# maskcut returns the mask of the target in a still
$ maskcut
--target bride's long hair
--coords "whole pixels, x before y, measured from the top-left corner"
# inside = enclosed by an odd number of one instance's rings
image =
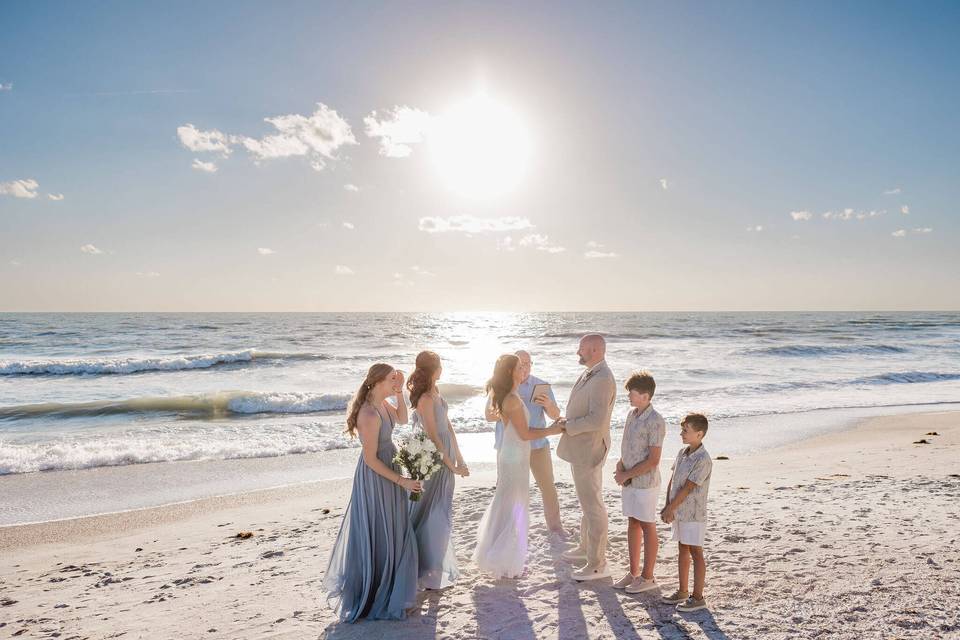
[[[486,390],[488,394],[492,392],[492,405],[498,414],[502,415],[503,403],[506,398],[512,391],[514,387],[514,373],[519,363],[519,358],[513,354],[504,354],[499,357],[495,364],[493,375],[487,383]]]

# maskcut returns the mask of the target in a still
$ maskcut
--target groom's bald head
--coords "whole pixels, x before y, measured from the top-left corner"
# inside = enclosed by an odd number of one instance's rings
[[[581,338],[578,351],[578,355],[580,359],[580,363],[590,368],[605,358],[606,343],[604,337],[599,334],[587,334]]]

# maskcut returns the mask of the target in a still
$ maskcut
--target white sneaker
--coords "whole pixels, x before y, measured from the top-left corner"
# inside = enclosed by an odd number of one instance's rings
[[[592,568],[588,566],[576,572],[572,573],[572,578],[577,581],[588,581],[602,579],[611,577],[611,573],[609,569],[606,565]]]
[[[562,558],[568,561],[573,562],[581,562],[586,560],[587,556],[586,551],[578,548],[574,548],[564,552],[561,555]]]
[[[640,593],[658,588],[658,585],[654,579],[647,579],[640,577],[633,579],[632,583],[626,586],[625,591],[632,594]]]

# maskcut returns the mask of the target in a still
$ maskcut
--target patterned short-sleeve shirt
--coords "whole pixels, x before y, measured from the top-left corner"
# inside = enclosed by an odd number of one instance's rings
[[[666,432],[666,424],[663,418],[650,404],[643,412],[633,409],[628,414],[621,443],[621,460],[625,469],[629,469],[648,459],[650,455],[650,447],[662,447]],[[659,465],[646,473],[632,478],[629,486],[635,488],[648,488],[659,487],[661,483]]]
[[[706,449],[702,445],[695,451],[689,453],[689,447],[685,447],[680,450],[672,467],[673,472],[668,502],[672,501],[689,479],[696,484],[696,488],[691,491],[679,506],[676,513],[676,521],[687,522],[706,522],[707,514],[707,499],[712,468],[712,461]]]

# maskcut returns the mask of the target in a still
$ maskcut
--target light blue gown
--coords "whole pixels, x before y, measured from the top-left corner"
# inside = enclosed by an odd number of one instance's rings
[[[452,471],[445,465],[425,482],[421,498],[411,506],[411,523],[415,532],[419,553],[419,587],[426,589],[441,589],[452,585],[459,577],[452,536],[453,512],[453,500],[455,477]],[[441,396],[435,396],[434,409],[437,432],[444,451],[450,459],[454,459],[447,403]],[[421,418],[415,410],[412,421],[414,428],[423,428]]]
[[[379,619],[404,619],[407,609],[416,605],[418,561],[417,545],[409,517],[409,493],[398,485],[378,474],[365,463],[361,455],[356,469],[350,501],[344,514],[341,528],[333,548],[323,583],[329,601],[344,622],[354,622],[360,618]],[[381,421],[378,437],[377,458],[399,473],[400,469],[391,462],[397,450],[392,440],[393,423],[391,417],[379,409]]]

